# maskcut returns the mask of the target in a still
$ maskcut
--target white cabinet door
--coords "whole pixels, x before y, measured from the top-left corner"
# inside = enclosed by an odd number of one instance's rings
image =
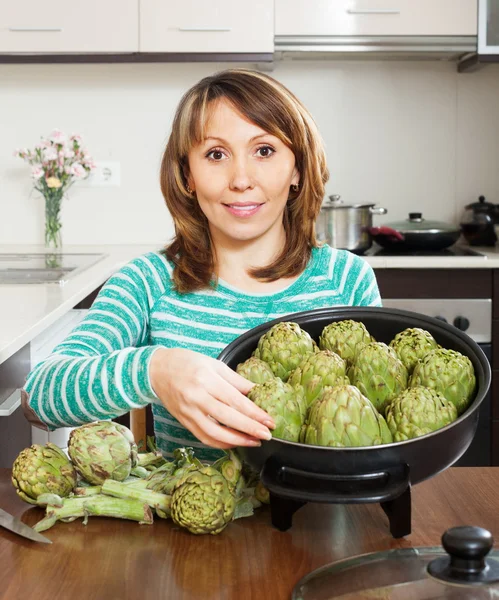
[[[138,0],[5,0],[0,3],[0,52],[9,53],[113,53],[138,51]]]
[[[275,0],[276,35],[370,36],[465,36],[477,35],[477,0]]]
[[[209,3],[205,0],[181,0],[177,2],[161,0],[140,0],[140,40],[139,44],[141,52],[207,53],[273,53],[274,25],[274,0],[218,0]]]

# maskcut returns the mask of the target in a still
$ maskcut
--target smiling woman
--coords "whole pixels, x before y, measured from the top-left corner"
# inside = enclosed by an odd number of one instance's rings
[[[50,429],[120,416],[131,409],[152,404],[156,439],[161,450],[169,457],[178,446],[195,446],[201,459],[212,460],[221,455],[215,448],[258,445],[271,437],[272,419],[246,397],[253,385],[216,358],[229,343],[249,329],[289,313],[336,305],[379,306],[381,302],[373,271],[363,259],[348,252],[316,243],[315,226],[329,173],[322,141],[309,112],[289,90],[268,75],[245,69],[231,69],[203,79],[184,94],[176,112],[161,166],[161,189],[175,225],[175,237],[164,250],[138,257],[120,270],[105,284],[85,319],[27,378],[24,407],[30,421],[42,421]]]

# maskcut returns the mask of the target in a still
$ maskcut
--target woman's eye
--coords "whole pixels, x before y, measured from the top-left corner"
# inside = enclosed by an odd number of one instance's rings
[[[206,157],[211,160],[218,161],[222,160],[224,153],[220,150],[216,149],[207,153]]]
[[[256,151],[262,153],[259,155],[263,158],[266,158],[272,156],[272,154],[276,151],[270,146],[262,146]]]

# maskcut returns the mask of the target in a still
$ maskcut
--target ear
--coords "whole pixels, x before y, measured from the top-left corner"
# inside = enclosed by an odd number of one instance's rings
[[[189,188],[190,188],[194,193],[195,189],[194,181],[187,167],[183,167],[183,174]]]
[[[291,182],[291,185],[298,185],[300,182],[300,174],[297,168],[295,167],[293,171]]]

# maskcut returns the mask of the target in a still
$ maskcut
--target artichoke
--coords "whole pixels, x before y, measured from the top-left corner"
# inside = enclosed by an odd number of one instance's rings
[[[408,374],[406,368],[393,349],[381,342],[373,342],[364,346],[359,350],[355,364],[348,373],[351,382],[371,401],[378,412],[384,414],[387,405],[407,387],[408,381]]]
[[[76,485],[77,481],[77,473],[68,458],[60,448],[54,444],[49,442],[44,446],[36,444],[22,450],[13,463],[12,472],[12,482],[18,495],[25,501],[31,504],[37,504],[38,496],[48,493],[64,497],[68,496]]]
[[[277,378],[262,384],[257,384],[252,388],[248,394],[248,398],[269,414],[273,419],[276,426],[272,433],[273,437],[295,442],[298,442],[301,428],[304,418],[303,406],[300,397],[290,384],[284,382]]]
[[[300,441],[307,444],[339,447],[368,446],[391,443],[393,439],[385,420],[376,410],[371,402],[356,387],[349,385],[338,386],[326,388],[323,393],[311,406],[300,436]]]
[[[386,420],[395,442],[402,441],[424,435],[441,428],[457,419],[457,411],[455,406],[441,394],[433,389],[417,386],[405,390],[387,407]]]
[[[398,333],[389,344],[395,351],[400,359],[406,367],[409,374],[411,374],[417,362],[425,356],[430,351],[438,348],[437,342],[429,332],[421,328],[408,328]]]
[[[186,528],[194,534],[219,534],[233,518],[235,507],[235,498],[230,492],[227,482],[221,473],[213,467],[204,467],[197,470],[189,472],[176,483],[171,500],[171,517],[176,524]]]
[[[288,383],[293,386],[303,399],[305,411],[322,392],[326,386],[343,385],[348,385],[350,382],[346,375],[346,362],[337,354],[328,350],[322,350],[305,358],[295,370],[290,375]]]
[[[76,428],[71,432],[68,443],[68,453],[78,473],[88,482],[95,485],[101,484],[107,479],[113,479],[117,481],[123,481],[130,475],[131,469],[137,465],[137,448],[131,431],[123,425],[110,421],[98,421]]]
[[[243,362],[237,365],[236,372],[243,377],[252,382],[258,384],[268,381],[274,378],[274,373],[268,364],[262,360],[253,356]]]
[[[422,386],[431,388],[441,393],[444,397],[455,405],[458,415],[462,414],[469,405],[475,391],[476,379],[472,363],[469,358],[458,352],[450,349],[440,348],[430,352],[416,365],[409,383],[409,387]]]
[[[301,329],[299,325],[293,322],[280,322],[272,327],[264,334],[260,337],[257,347],[252,355],[268,363],[275,376],[287,381],[290,372],[294,370],[307,355],[317,351],[317,347],[314,341],[308,333]]]
[[[361,346],[375,341],[368,331],[363,323],[351,320],[342,320],[330,324],[323,329],[319,341],[319,346],[321,350],[329,350],[336,353],[350,365],[354,362],[356,355]]]

